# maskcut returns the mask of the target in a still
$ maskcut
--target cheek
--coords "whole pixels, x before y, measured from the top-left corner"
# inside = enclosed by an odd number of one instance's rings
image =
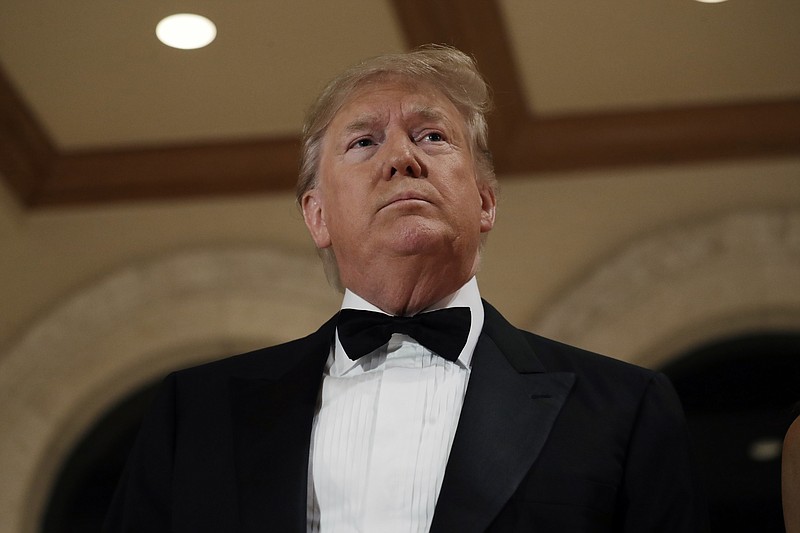
[[[475,214],[481,211],[483,201],[474,178],[470,173],[462,172],[462,178],[455,182],[450,193],[453,198],[456,199],[461,211],[465,213]]]
[[[327,222],[331,233],[335,233],[339,240],[350,237],[352,233],[369,224],[369,217],[368,213],[369,205],[368,199],[364,197],[363,192],[352,186],[345,186],[343,183],[329,200],[329,208],[327,214]]]

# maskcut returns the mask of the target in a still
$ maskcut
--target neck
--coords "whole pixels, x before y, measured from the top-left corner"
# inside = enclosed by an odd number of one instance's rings
[[[440,264],[423,264],[417,259],[413,261],[405,261],[394,258],[384,264],[374,264],[366,265],[357,272],[343,274],[342,279],[346,287],[385,312],[395,315],[413,315],[429,307],[459,289],[475,274],[478,264],[478,257],[471,265],[452,265],[444,267]]]

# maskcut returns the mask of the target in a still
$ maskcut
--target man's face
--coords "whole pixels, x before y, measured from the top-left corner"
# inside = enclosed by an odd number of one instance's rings
[[[367,273],[369,266],[377,258],[419,256],[454,262],[475,273],[481,233],[490,231],[494,223],[495,197],[489,186],[477,182],[475,164],[464,120],[453,104],[437,90],[427,85],[413,86],[389,80],[362,86],[352,94],[333,118],[322,141],[317,185],[302,198],[304,218],[318,248],[333,247],[343,284],[352,288],[351,281]]]

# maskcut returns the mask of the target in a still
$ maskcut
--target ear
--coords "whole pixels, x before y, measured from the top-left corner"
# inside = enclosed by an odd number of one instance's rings
[[[323,203],[319,189],[313,188],[304,194],[301,200],[301,206],[305,223],[317,248],[328,248],[331,244],[331,240],[325,220]]]
[[[496,211],[496,196],[492,187],[484,183],[479,185],[479,192],[481,200],[481,223],[480,225],[481,233],[485,233],[491,230],[494,226]]]

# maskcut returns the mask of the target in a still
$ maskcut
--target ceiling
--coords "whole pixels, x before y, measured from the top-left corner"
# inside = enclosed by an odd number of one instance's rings
[[[426,42],[449,42],[474,55],[494,90],[496,105],[490,124],[492,150],[501,180],[549,171],[639,166],[740,158],[756,158],[800,153],[800,4],[795,0],[732,0],[714,5],[692,0],[589,2],[546,0],[402,0],[321,2],[313,0],[162,1],[56,0],[6,0],[0,4],[0,175],[25,208],[210,195],[253,194],[291,189],[296,176],[300,124],[305,109],[325,82],[345,67],[368,56],[404,50]],[[207,48],[190,51],[173,50],[157,42],[153,28],[162,17],[179,11],[208,15],[218,26],[218,39]]]

